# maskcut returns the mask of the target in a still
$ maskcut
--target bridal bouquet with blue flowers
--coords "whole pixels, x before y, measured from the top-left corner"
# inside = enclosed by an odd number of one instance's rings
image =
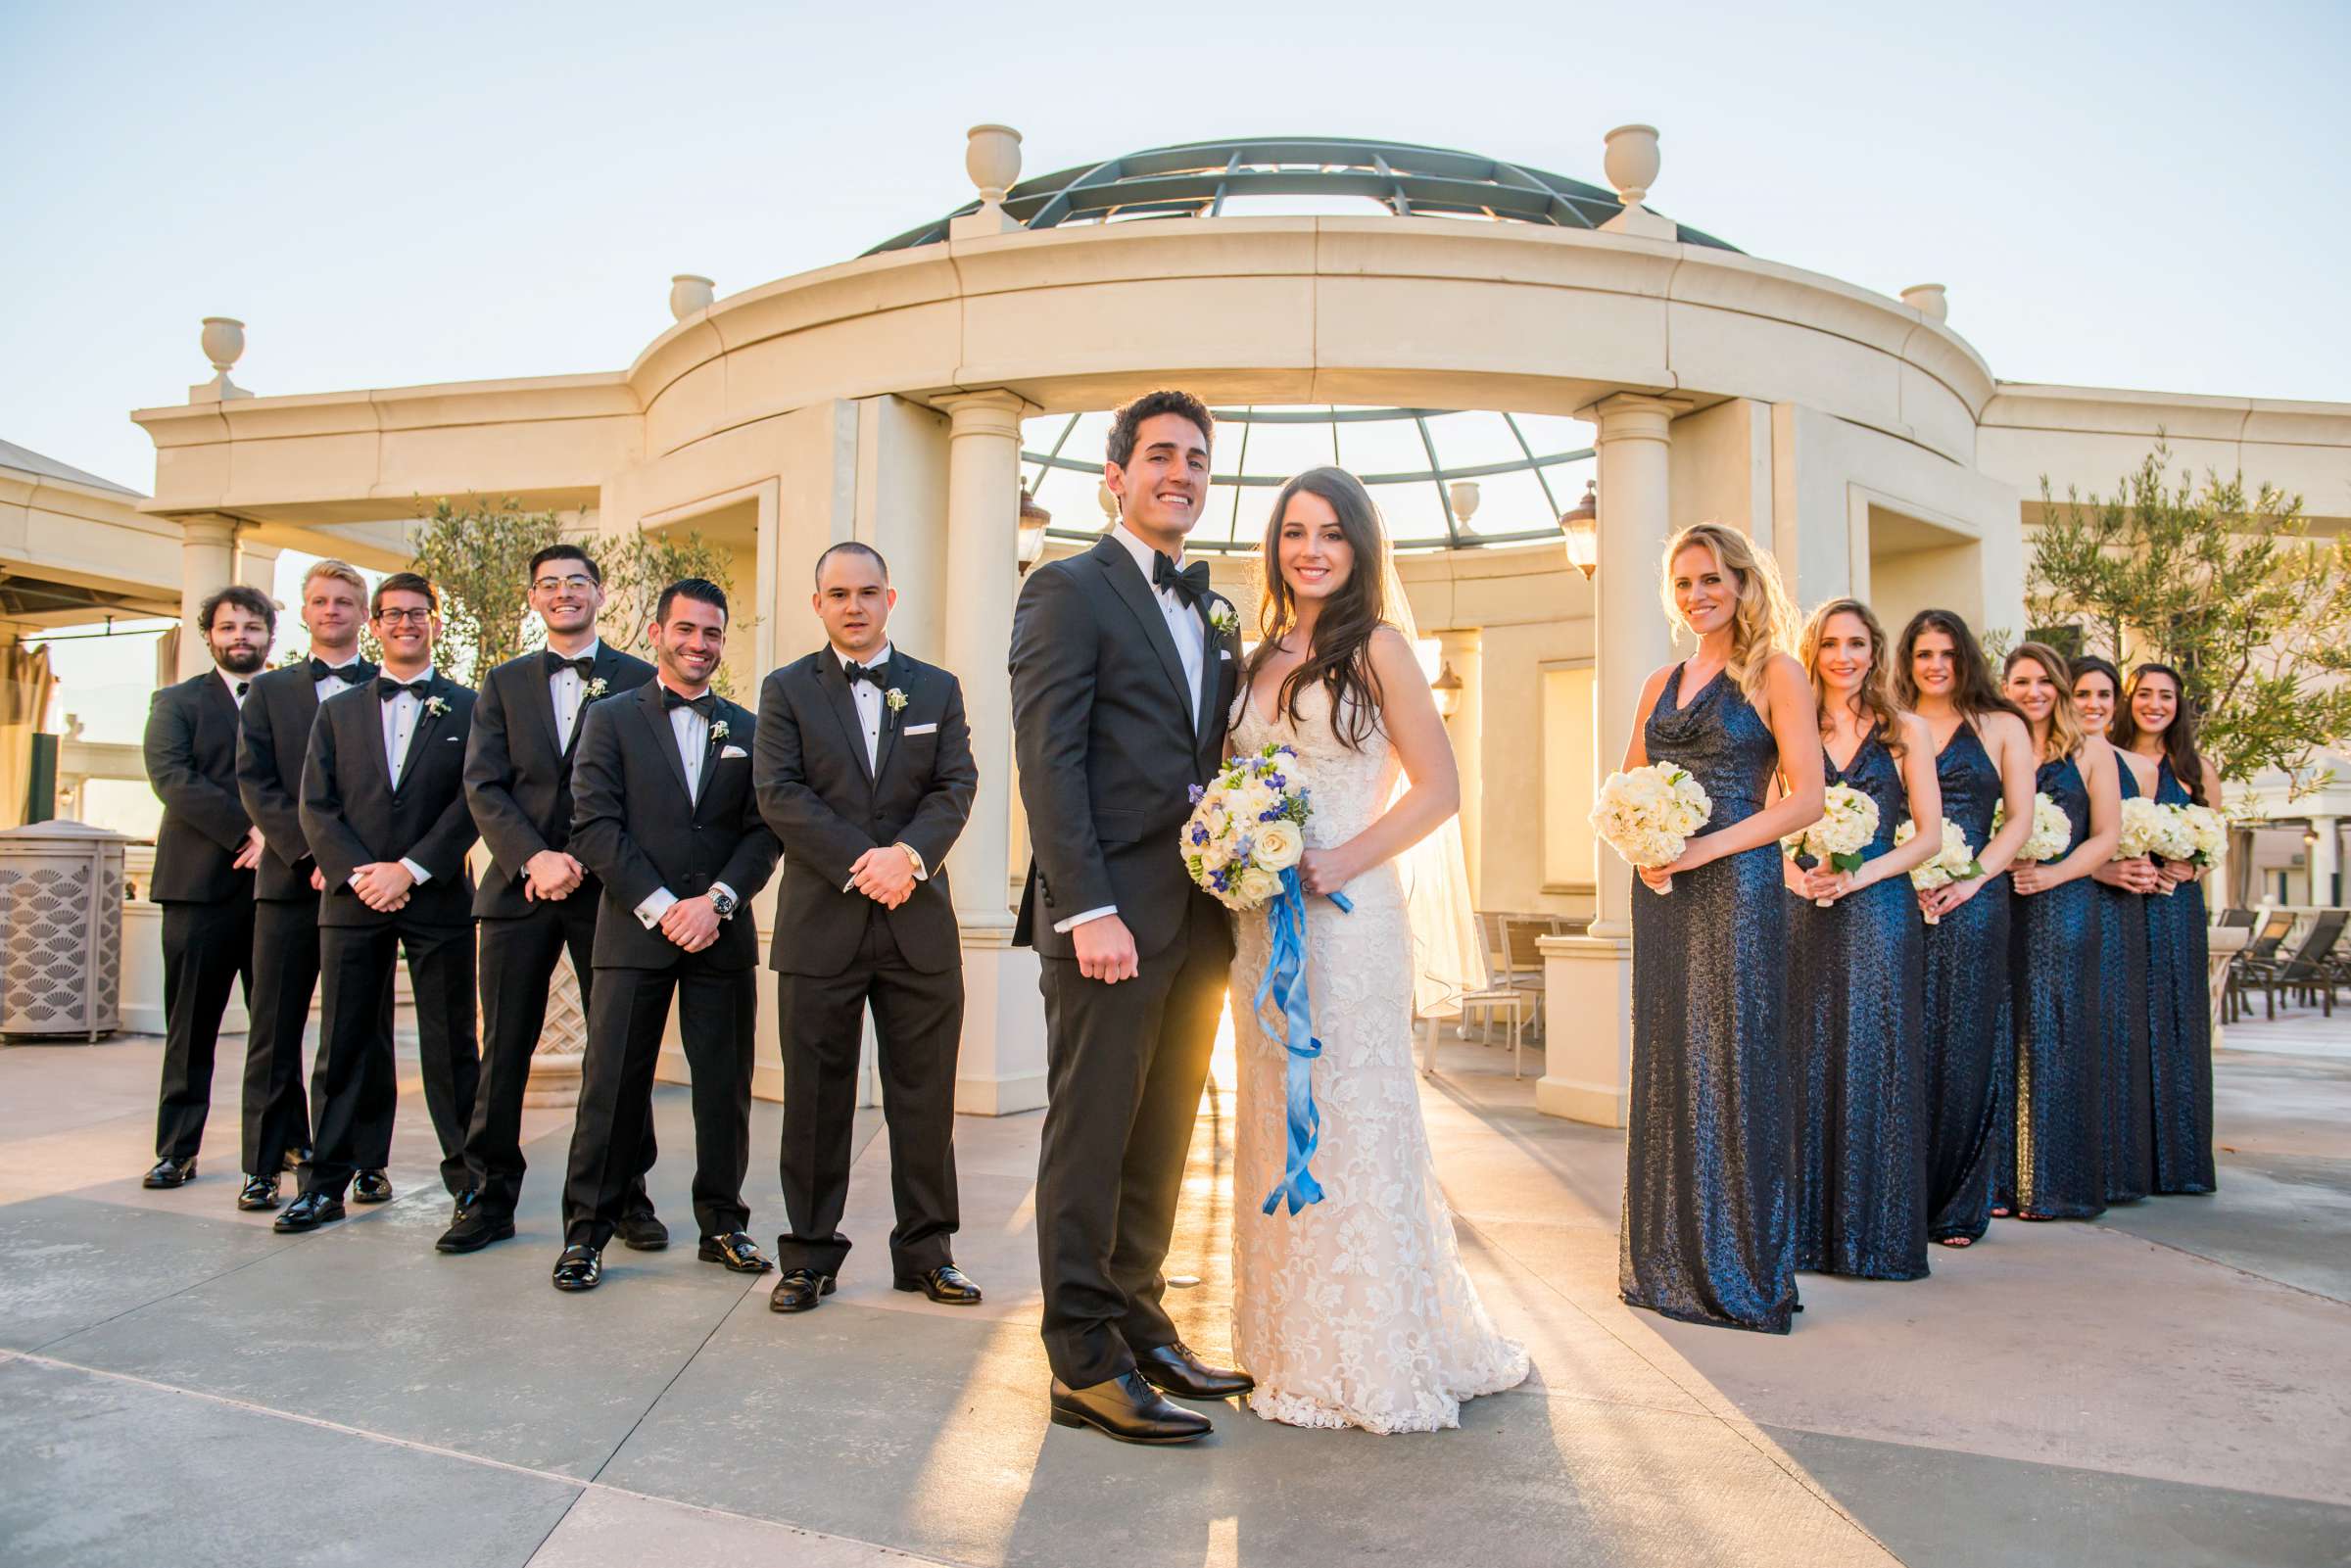
[[[1271,1214],[1286,1200],[1291,1215],[1324,1196],[1309,1165],[1319,1139],[1319,1116],[1312,1095],[1311,1065],[1322,1048],[1313,1032],[1307,974],[1304,891],[1297,869],[1306,849],[1304,829],[1311,815],[1311,784],[1306,770],[1293,746],[1270,742],[1254,754],[1231,757],[1207,784],[1190,787],[1193,809],[1180,833],[1180,850],[1193,881],[1235,912],[1267,911],[1271,953],[1253,1004],[1262,1014],[1271,999],[1281,1019],[1278,1030],[1287,1052],[1286,1096],[1287,1147],[1284,1175],[1264,1201],[1263,1212]],[[1327,897],[1344,913],[1354,908],[1344,894],[1333,892]]]

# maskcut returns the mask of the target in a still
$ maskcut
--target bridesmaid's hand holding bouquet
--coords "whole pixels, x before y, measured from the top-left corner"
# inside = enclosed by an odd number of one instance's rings
[[[1599,837],[1634,868],[1652,870],[1672,865],[1684,855],[1688,839],[1698,833],[1710,819],[1711,801],[1703,786],[1684,769],[1669,763],[1653,763],[1640,768],[1612,773],[1603,784],[1590,819]],[[1662,894],[1670,891],[1670,878],[1655,889]]]
[[[1847,878],[1861,868],[1865,858],[1862,852],[1877,834],[1881,814],[1874,798],[1849,784],[1839,784],[1826,787],[1822,819],[1781,840],[1784,853],[1791,860],[1807,854],[1820,864]],[[1829,909],[1846,888],[1840,886],[1836,894],[1814,897],[1815,906]]]

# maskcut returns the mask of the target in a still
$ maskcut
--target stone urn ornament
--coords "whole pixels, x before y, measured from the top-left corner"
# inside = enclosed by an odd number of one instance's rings
[[[674,319],[681,321],[711,307],[715,297],[713,279],[694,274],[673,275],[668,304]]]

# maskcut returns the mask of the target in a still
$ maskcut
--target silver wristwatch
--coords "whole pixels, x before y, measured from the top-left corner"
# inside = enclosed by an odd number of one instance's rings
[[[731,919],[738,906],[738,899],[730,892],[723,889],[714,889],[709,895],[713,909],[722,920]]]

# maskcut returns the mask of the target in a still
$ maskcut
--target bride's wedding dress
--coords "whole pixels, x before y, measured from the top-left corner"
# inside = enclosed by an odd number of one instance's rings
[[[1461,1261],[1450,1207],[1436,1179],[1420,1110],[1413,1047],[1414,941],[1399,870],[1390,862],[1348,884],[1352,914],[1310,895],[1306,918],[1313,1022],[1323,1049],[1312,1071],[1321,1134],[1311,1167],[1326,1195],[1295,1215],[1259,1210],[1285,1170],[1285,1049],[1249,1007],[1269,959],[1269,921],[1263,910],[1239,915],[1232,986],[1238,1070],[1233,1207],[1234,1350],[1257,1383],[1248,1402],[1260,1416],[1294,1425],[1390,1433],[1458,1427],[1461,1400],[1514,1387],[1529,1374],[1527,1353],[1496,1330]],[[1309,772],[1313,811],[1304,835],[1310,850],[1342,844],[1379,817],[1395,794],[1400,759],[1375,724],[1359,752],[1334,733],[1326,689],[1315,682],[1299,697],[1300,722],[1265,722],[1244,687],[1230,751],[1244,754],[1274,740],[1293,745]]]

